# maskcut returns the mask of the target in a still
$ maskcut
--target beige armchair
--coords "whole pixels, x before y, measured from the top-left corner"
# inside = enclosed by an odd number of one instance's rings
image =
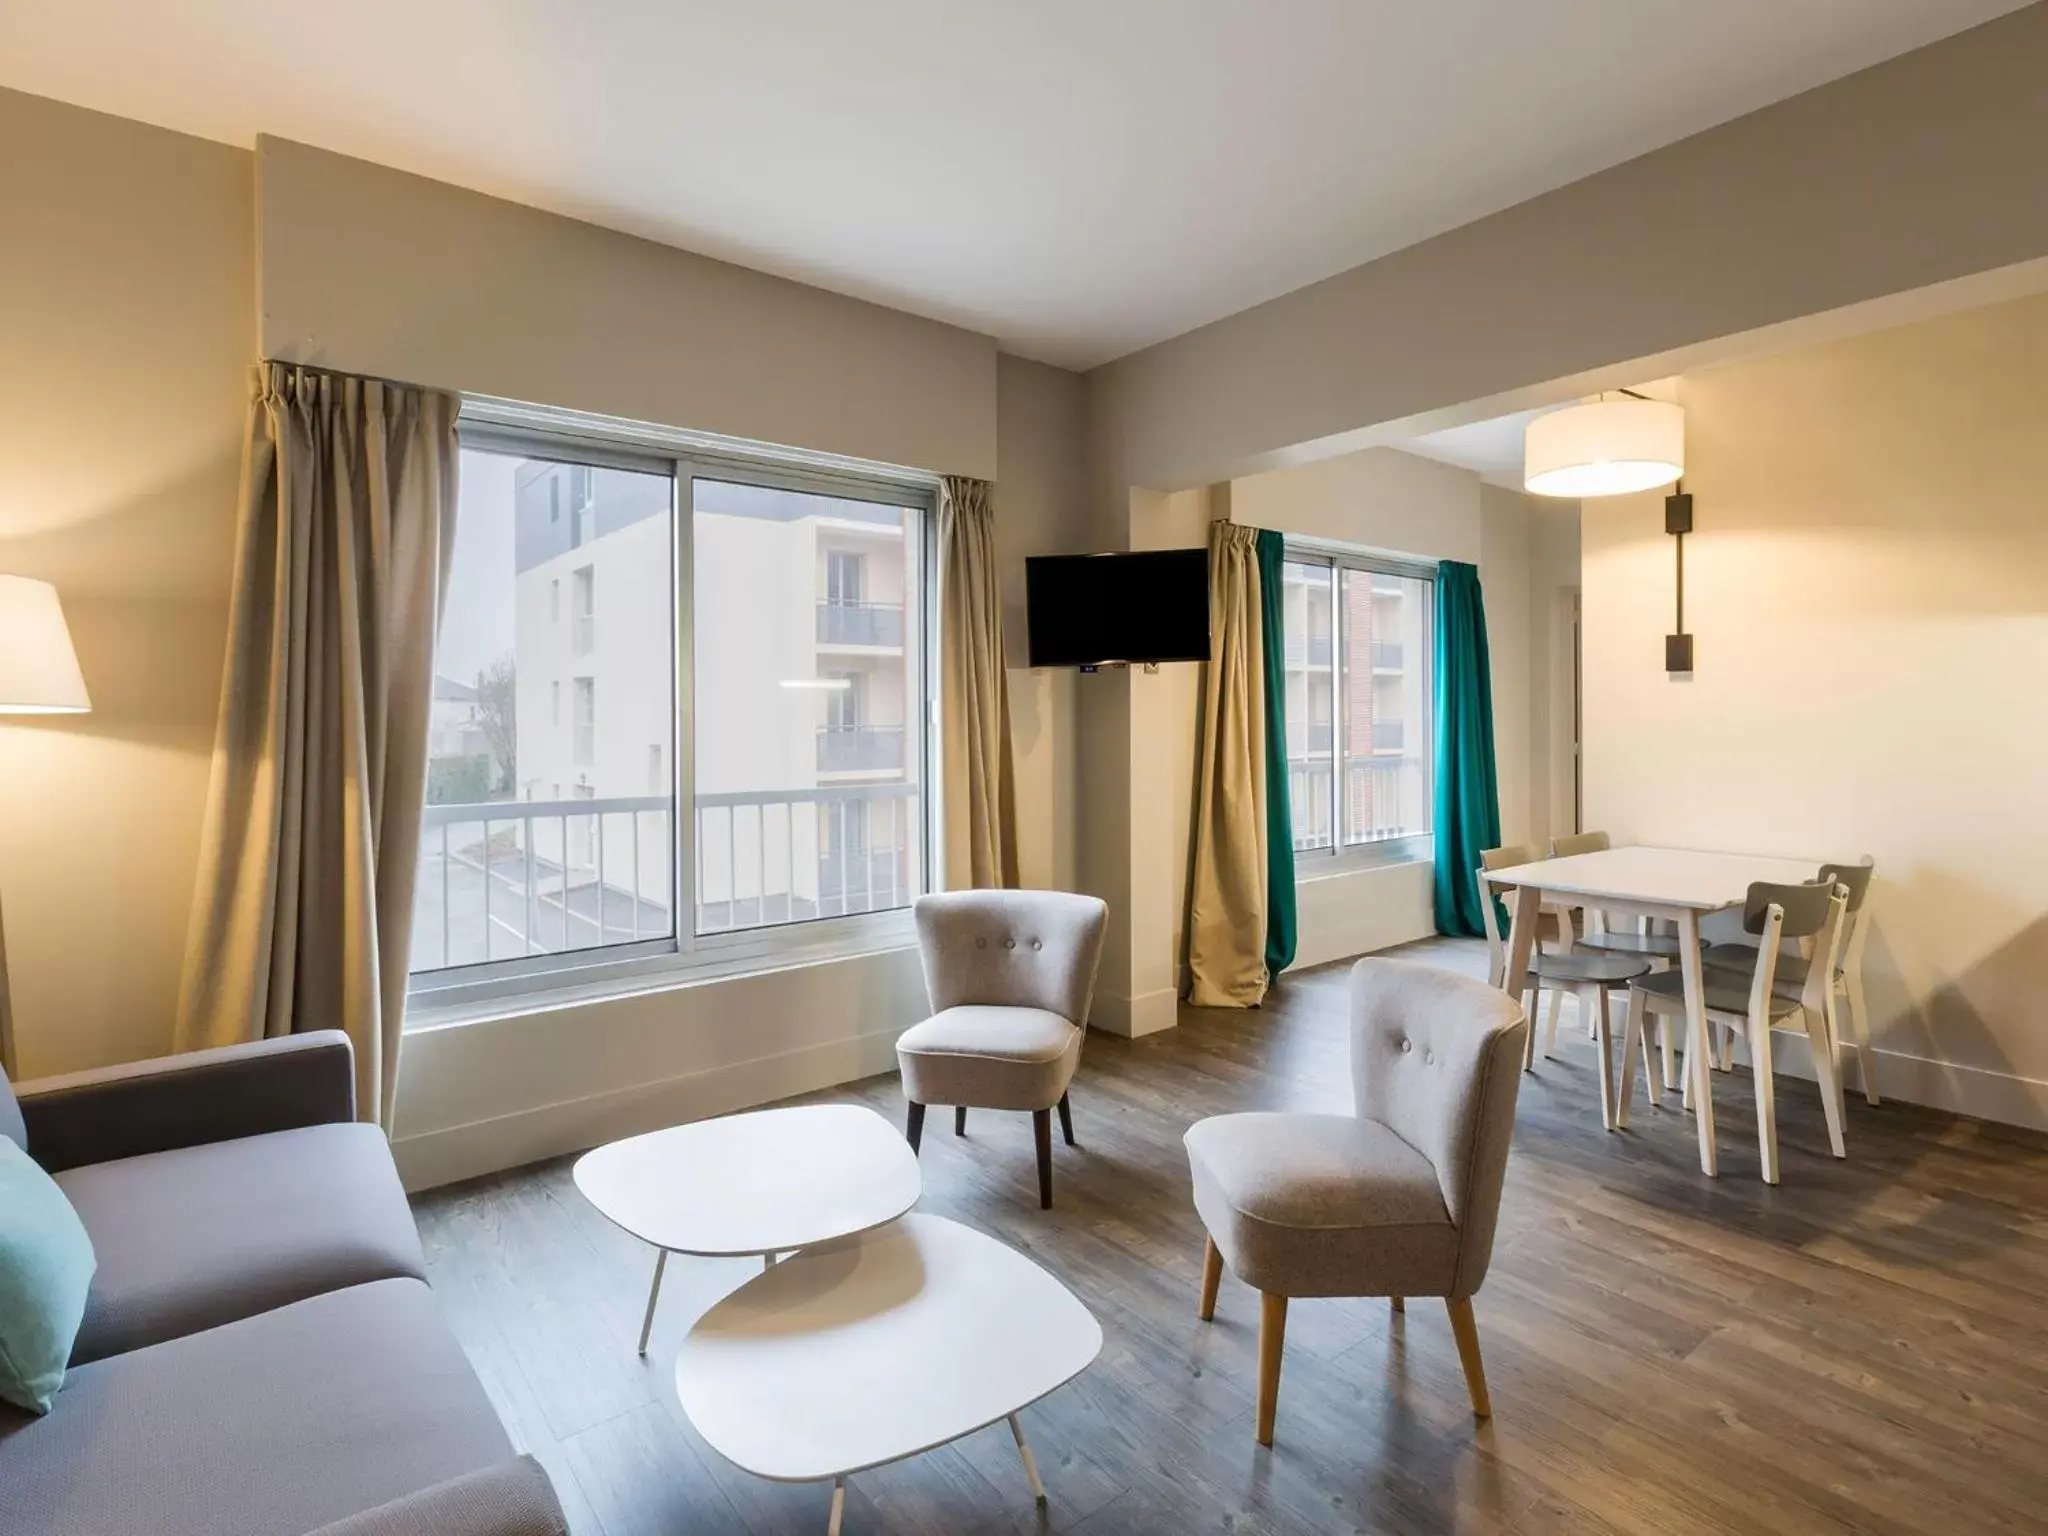
[[[933,1016],[905,1032],[896,1044],[908,1108],[906,1133],[913,1150],[919,1147],[927,1104],[955,1105],[955,1133],[964,1135],[968,1108],[1030,1111],[1033,1115],[1041,1208],[1051,1207],[1051,1113],[1057,1107],[1066,1144],[1075,1145],[1067,1091],[1078,1065],[1103,939],[1108,908],[1095,897],[1053,891],[976,890],[925,896],[914,907],[922,961]]]
[[[1477,980],[1412,962],[1366,959],[1351,975],[1353,1114],[1241,1113],[1201,1120],[1186,1133],[1195,1204],[1208,1232],[1199,1316],[1211,1320],[1223,1264],[1262,1294],[1256,1436],[1271,1446],[1288,1300],[1294,1297],[1387,1295],[1398,1312],[1411,1294],[1445,1298],[1476,1415],[1491,1414],[1471,1302],[1488,1269],[1512,1132],[1527,1022],[1517,1001]]]

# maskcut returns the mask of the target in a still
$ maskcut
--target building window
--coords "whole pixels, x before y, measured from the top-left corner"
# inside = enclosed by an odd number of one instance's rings
[[[502,772],[503,796],[443,771],[425,814],[414,923],[413,992],[424,999],[460,1004],[669,964],[693,974],[743,967],[798,946],[863,944],[880,914],[904,908],[927,888],[928,594],[934,489],[922,483],[681,450],[650,452],[628,443],[464,421],[462,493],[436,670],[451,676],[503,676],[502,710],[479,705],[478,726]],[[606,591],[606,646],[595,647],[595,593]]]
[[[574,717],[572,725],[572,761],[579,766],[593,766],[596,760],[596,681],[594,677],[579,677],[574,680]]]
[[[573,572],[574,620],[573,650],[576,655],[588,656],[594,648],[594,619],[595,567],[587,564]]]
[[[1353,850],[1384,857],[1420,857],[1432,828],[1432,568],[1365,552],[1290,542],[1283,572],[1284,703],[1290,804],[1296,852],[1305,855]]]

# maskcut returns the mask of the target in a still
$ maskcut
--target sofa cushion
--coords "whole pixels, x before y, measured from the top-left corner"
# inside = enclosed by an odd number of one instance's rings
[[[424,1284],[393,1279],[337,1291],[225,1326],[74,1368],[53,1412],[39,1419],[0,1407],[0,1502],[9,1536],[291,1536],[498,1462],[513,1453],[496,1415]]]
[[[91,1237],[100,1262],[71,1361],[76,1365],[181,1336],[350,1285],[393,1277],[424,1278],[425,1264],[415,1225],[381,1131],[359,1124],[324,1124],[67,1169],[56,1176]]]
[[[86,1302],[94,1269],[94,1254],[88,1235],[61,1190],[17,1143],[0,1137],[0,1400],[39,1413],[48,1411],[61,1384]]]

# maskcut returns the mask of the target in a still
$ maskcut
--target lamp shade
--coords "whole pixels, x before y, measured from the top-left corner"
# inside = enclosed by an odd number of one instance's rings
[[[1634,493],[1673,483],[1684,473],[1684,414],[1676,403],[1631,397],[1580,404],[1536,417],[1525,428],[1525,489],[1537,495],[1586,498]]]
[[[46,582],[20,576],[0,575],[0,713],[52,714],[89,712],[90,702],[55,589]]]

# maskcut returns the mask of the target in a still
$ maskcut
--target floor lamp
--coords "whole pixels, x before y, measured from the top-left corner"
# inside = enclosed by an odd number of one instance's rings
[[[88,712],[90,702],[55,589],[46,582],[20,576],[0,575],[0,714],[71,714]],[[0,1067],[10,1078],[18,1075],[6,965],[4,920],[0,920]]]

